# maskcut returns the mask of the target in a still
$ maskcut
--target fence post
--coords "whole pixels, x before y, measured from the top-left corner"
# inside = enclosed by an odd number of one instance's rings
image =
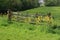
[[[11,22],[12,16],[12,11],[10,9],[7,11],[8,15],[8,22]]]

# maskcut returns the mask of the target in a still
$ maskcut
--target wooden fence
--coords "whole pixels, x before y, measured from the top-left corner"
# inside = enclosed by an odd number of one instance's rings
[[[46,15],[42,15],[37,13],[33,14],[27,13],[23,14],[25,13],[15,12],[11,12],[13,13],[8,14],[8,20],[10,21],[14,21],[27,23],[33,23],[38,24],[42,22],[44,22],[51,23],[53,19],[51,15],[52,14]]]

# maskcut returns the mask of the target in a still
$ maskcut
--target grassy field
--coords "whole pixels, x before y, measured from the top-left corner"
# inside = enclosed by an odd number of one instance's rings
[[[59,26],[59,28],[56,28],[56,29],[50,29],[51,26],[48,25],[48,24],[43,24],[43,25],[33,25],[33,24],[28,24],[28,23],[13,22],[13,23],[11,23],[10,24],[7,22],[7,17],[5,16],[2,17],[0,16],[0,40],[60,40],[60,7],[39,7],[39,8],[34,8],[34,9],[27,10],[20,13],[41,13],[41,14],[47,14],[48,12],[51,12],[53,17],[54,16],[54,22],[53,23],[56,24],[57,26]],[[52,31],[52,30],[54,30]],[[50,30],[49,29],[50,29]],[[51,31],[51,32],[50,32]],[[53,33],[54,32],[54,33]]]

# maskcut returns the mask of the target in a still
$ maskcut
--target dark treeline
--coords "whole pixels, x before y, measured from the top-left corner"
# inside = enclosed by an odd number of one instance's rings
[[[28,9],[34,8],[39,6],[38,0],[0,0],[0,11],[4,11],[5,10],[10,9],[14,11],[20,11]]]
[[[40,6],[39,1],[40,0],[0,0],[0,12],[3,12],[9,9],[11,9],[13,11],[21,11],[33,8],[39,7]],[[44,0],[45,5],[48,6],[60,6],[60,0]]]

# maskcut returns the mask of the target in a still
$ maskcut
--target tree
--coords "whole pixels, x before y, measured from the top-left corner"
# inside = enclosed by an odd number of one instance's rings
[[[45,5],[48,6],[57,6],[57,0],[45,0]]]

